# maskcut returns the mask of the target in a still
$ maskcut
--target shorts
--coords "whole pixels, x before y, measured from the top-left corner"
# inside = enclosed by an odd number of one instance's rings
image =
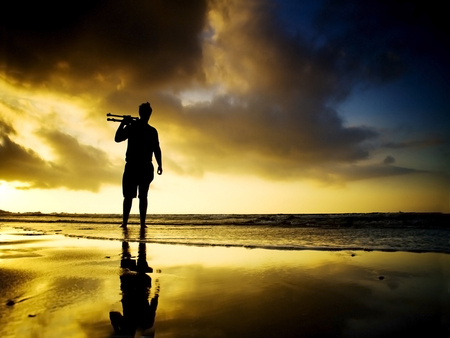
[[[152,163],[146,164],[136,164],[126,163],[122,181],[122,189],[124,198],[135,198],[137,195],[137,191],[139,191],[139,198],[143,197],[147,197],[148,192],[150,184],[153,180],[154,176],[154,168]]]

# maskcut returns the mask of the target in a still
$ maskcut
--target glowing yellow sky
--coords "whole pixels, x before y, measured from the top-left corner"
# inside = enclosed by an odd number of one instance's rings
[[[8,48],[0,57],[0,209],[10,211],[75,212],[120,213],[122,200],[120,185],[126,144],[116,144],[113,139],[117,123],[106,122],[106,113],[137,115],[137,107],[143,102],[150,101],[154,110],[150,123],[158,129],[163,154],[164,174],[156,177],[149,194],[149,213],[309,213],[399,211],[435,211],[450,212],[447,141],[430,130],[409,132],[406,113],[404,130],[386,121],[382,126],[365,125],[363,115],[373,107],[367,102],[354,122],[338,109],[353,90],[355,83],[382,82],[387,80],[339,72],[335,55],[319,58],[305,41],[287,36],[273,18],[273,6],[256,1],[211,2],[195,1],[175,9],[159,4],[139,3],[138,7],[80,8],[66,23],[47,17],[50,23],[44,28],[30,16],[31,24],[21,27],[11,21],[2,25],[15,40],[0,40]],[[391,58],[380,65],[393,72],[386,77],[400,77],[396,58]]]

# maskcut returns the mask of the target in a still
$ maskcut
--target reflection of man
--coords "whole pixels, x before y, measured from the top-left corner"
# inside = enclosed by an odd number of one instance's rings
[[[139,243],[139,250],[137,264],[131,257],[129,245],[127,241],[127,233],[125,228],[124,233],[124,241],[122,244],[122,253],[120,283],[121,283],[123,316],[120,312],[114,311],[110,312],[110,319],[116,335],[124,336],[154,336],[154,331],[153,327],[158,303],[159,291],[157,287],[155,295],[149,303],[149,298],[151,286],[151,278],[145,272],[153,272],[152,268],[148,266],[146,259],[146,248],[144,242]],[[145,238],[145,229],[141,230],[141,240]]]
[[[153,153],[158,165],[157,174],[162,175],[162,159],[157,130],[147,123],[153,110],[148,102],[140,105],[139,110],[140,120],[134,121],[129,116],[123,119],[115,134],[115,142],[121,142],[128,139],[128,144],[126,154],[126,163],[123,177],[122,186],[124,199],[123,204],[123,218],[122,227],[126,227],[131,209],[133,199],[137,194],[137,190],[139,190],[139,203],[140,223],[141,227],[145,227],[145,223],[148,203],[147,197],[150,184],[154,177],[154,170],[152,162]]]

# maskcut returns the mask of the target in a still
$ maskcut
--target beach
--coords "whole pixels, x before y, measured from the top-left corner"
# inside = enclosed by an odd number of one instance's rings
[[[405,333],[410,337],[448,337],[450,324],[450,255],[443,253],[427,253],[344,250],[276,250],[229,247],[162,244],[135,240],[139,228],[131,227],[122,240],[104,240],[80,238],[20,229],[3,225],[0,229],[0,337],[116,337],[129,335],[163,337],[395,337]],[[148,228],[141,238],[149,235],[153,229]],[[136,328],[131,334],[130,324]],[[145,313],[145,319],[138,313]]]

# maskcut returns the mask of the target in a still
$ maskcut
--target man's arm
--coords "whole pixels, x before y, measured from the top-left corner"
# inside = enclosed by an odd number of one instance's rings
[[[162,166],[162,155],[161,150],[159,144],[158,145],[154,151],[154,153],[156,161],[158,164],[157,174],[160,175],[161,175],[163,171]]]
[[[127,139],[128,137],[126,130],[126,127],[131,123],[131,119],[125,118],[121,121],[121,122],[116,132],[115,137],[115,142],[121,142]]]
[[[157,142],[154,151],[155,158],[158,165],[157,172],[158,175],[161,175],[163,171],[162,166],[162,154],[161,149],[159,145],[159,138],[157,132],[156,133],[156,138]]]

